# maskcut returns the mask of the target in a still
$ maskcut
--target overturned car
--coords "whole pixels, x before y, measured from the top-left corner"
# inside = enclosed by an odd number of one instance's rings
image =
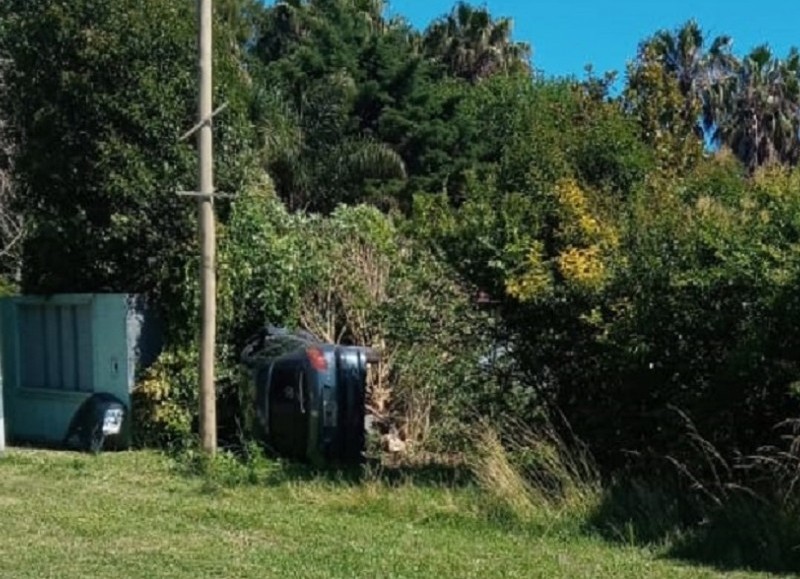
[[[265,443],[279,455],[320,465],[360,463],[363,458],[365,442],[365,399],[368,365],[377,361],[375,353],[369,348],[328,344],[305,332],[294,332],[269,326],[249,340],[242,353],[241,360],[248,372],[254,394],[256,427]]]

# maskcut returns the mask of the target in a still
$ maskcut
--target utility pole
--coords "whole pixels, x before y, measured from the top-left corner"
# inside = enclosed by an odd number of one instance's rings
[[[216,313],[216,283],[215,258],[216,248],[215,221],[213,203],[214,190],[213,177],[212,92],[212,0],[198,0],[199,22],[199,79],[200,83],[198,119],[199,186],[199,226],[201,249],[200,285],[201,289],[201,326],[199,363],[200,389],[199,403],[200,421],[199,427],[202,449],[209,454],[215,454],[217,447],[215,373]]]

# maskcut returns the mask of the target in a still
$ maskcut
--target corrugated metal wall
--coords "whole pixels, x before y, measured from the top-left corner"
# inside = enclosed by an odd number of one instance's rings
[[[78,392],[90,392],[94,391],[93,378],[92,314],[90,305],[25,303],[20,305],[18,322],[21,349],[20,364],[20,387]]]

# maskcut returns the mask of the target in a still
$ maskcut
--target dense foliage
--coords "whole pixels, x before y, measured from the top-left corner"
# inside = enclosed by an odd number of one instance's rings
[[[533,72],[528,47],[512,41],[510,21],[462,3],[420,32],[375,0],[286,0],[268,5],[248,0],[217,1],[216,100],[230,105],[215,121],[217,188],[240,196],[218,204],[220,239],[220,415],[229,433],[242,424],[235,356],[247,335],[266,321],[306,327],[329,339],[370,344],[381,349],[388,361],[374,379],[371,404],[420,448],[440,448],[457,439],[473,414],[534,422],[547,411],[560,410],[606,466],[629,465],[642,458],[685,457],[685,415],[726,456],[750,452],[774,440],[773,426],[797,414],[800,302],[794,290],[800,277],[800,172],[800,58],[795,50],[782,60],[763,47],[737,58],[726,36],[708,43],[696,22],[643,41],[618,96],[610,96],[615,76],[546,80]],[[13,129],[13,187],[5,194],[26,226],[21,269],[22,291],[143,291],[158,297],[168,318],[170,348],[142,382],[142,415],[157,440],[191,432],[194,412],[196,300],[192,205],[173,194],[194,184],[194,147],[177,139],[194,119],[195,27],[191,2],[112,0],[8,0],[0,6],[0,56],[6,64],[0,120]]]
[[[15,161],[15,198],[29,228],[25,241],[22,286],[25,291],[51,292],[63,290],[158,291],[187,258],[193,231],[192,206],[175,191],[193,188],[195,162],[192,147],[177,140],[182,132],[193,124],[195,83],[195,36],[193,11],[190,3],[86,1],[74,2],[5,2],[2,7],[3,27],[2,51],[12,60],[6,76],[6,104],[13,124],[19,129],[19,146]],[[241,65],[228,50],[220,50],[217,60],[217,91],[231,106],[219,132],[218,182],[221,189],[239,189],[250,153],[249,126],[243,123],[249,97],[243,89],[245,78]]]

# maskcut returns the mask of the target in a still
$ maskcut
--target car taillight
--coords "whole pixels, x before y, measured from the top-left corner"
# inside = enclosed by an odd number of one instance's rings
[[[323,372],[327,370],[327,363],[323,352],[318,348],[308,348],[306,352],[310,363],[313,368],[318,371]]]

